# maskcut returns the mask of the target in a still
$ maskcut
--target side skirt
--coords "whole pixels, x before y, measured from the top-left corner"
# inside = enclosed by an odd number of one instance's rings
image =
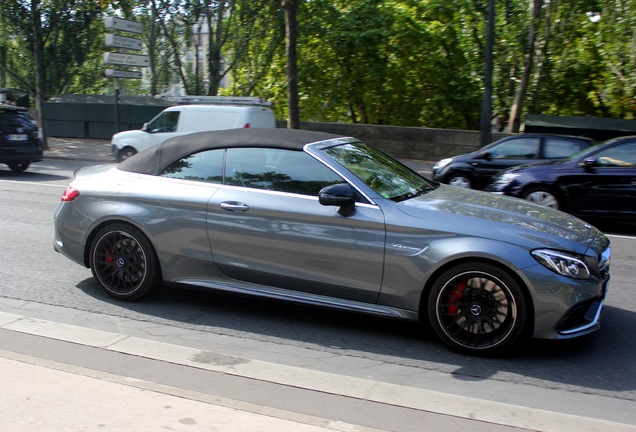
[[[229,281],[219,281],[211,282],[207,280],[195,279],[181,279],[174,281],[178,284],[193,287],[206,288],[233,293],[267,298],[282,301],[292,302],[328,308],[396,319],[412,321],[418,321],[419,317],[417,312],[409,310],[374,304],[360,302],[308,293],[293,291],[280,288],[270,287],[247,283],[236,283]]]

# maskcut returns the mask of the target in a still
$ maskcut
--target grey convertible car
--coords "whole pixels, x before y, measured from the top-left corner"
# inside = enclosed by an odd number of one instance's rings
[[[246,129],[199,133],[171,139],[116,165],[91,166],[78,171],[55,212],[54,248],[77,263],[90,268],[97,282],[110,296],[123,300],[137,300],[163,285],[204,288],[428,323],[443,342],[455,350],[471,354],[500,353],[527,337],[565,339],[597,330],[609,278],[610,251],[608,239],[591,225],[561,212],[520,200],[435,183],[424,178],[388,156],[354,138],[313,132],[281,129]]]

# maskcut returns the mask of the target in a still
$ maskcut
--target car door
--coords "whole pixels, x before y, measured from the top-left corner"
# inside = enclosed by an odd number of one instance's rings
[[[491,182],[492,177],[502,170],[518,165],[536,162],[539,156],[540,144],[540,137],[517,137],[503,142],[498,145],[488,149],[483,156],[471,163],[475,168],[476,184],[484,186]]]
[[[181,111],[173,110],[171,111],[164,111],[148,123],[144,129],[147,134],[142,144],[138,150],[140,151],[147,148],[160,144],[170,138],[180,135],[178,127],[181,115]]]
[[[570,194],[573,196],[570,206],[572,212],[583,217],[633,219],[636,215],[636,141],[627,141],[602,149],[591,157],[588,163],[582,160],[578,168],[581,172],[577,175],[577,179],[572,182],[568,180]]]
[[[219,189],[209,202],[207,225],[211,247],[216,265],[228,277],[246,282],[365,302],[375,302],[380,290],[383,271],[385,235],[384,215],[377,206],[366,204],[357,205],[355,214],[345,217],[338,214],[338,208],[320,205],[317,192],[326,185],[345,182],[342,178],[306,153],[292,150],[256,148],[231,148],[227,151],[225,171],[225,187]]]

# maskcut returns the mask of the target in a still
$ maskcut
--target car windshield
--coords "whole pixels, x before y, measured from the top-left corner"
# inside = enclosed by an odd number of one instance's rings
[[[434,189],[435,186],[416,173],[390,157],[375,149],[360,142],[342,144],[327,148],[324,151],[372,189],[382,197],[396,201],[400,201],[412,198]]]
[[[615,139],[611,139],[611,140],[604,141],[585,148],[565,158],[565,160],[573,160],[577,159],[582,156],[589,154],[595,153],[597,150],[604,146],[613,141],[615,141]]]

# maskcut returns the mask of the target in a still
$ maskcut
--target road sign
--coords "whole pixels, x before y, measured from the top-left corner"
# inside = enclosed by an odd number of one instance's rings
[[[105,17],[104,21],[106,29],[111,29],[129,32],[139,34],[143,33],[143,24],[133,21],[123,19],[115,17]]]
[[[105,34],[105,45],[111,47],[120,48],[137,51],[142,51],[142,41],[139,39],[132,38],[120,36],[113,34]]]
[[[124,78],[141,79],[143,74],[139,71],[118,70],[114,69],[105,69],[105,77],[116,78]]]
[[[117,65],[131,66],[142,67],[147,67],[150,65],[149,61],[149,57],[146,55],[140,55],[119,53],[105,52],[103,59],[104,63],[108,64]]]

